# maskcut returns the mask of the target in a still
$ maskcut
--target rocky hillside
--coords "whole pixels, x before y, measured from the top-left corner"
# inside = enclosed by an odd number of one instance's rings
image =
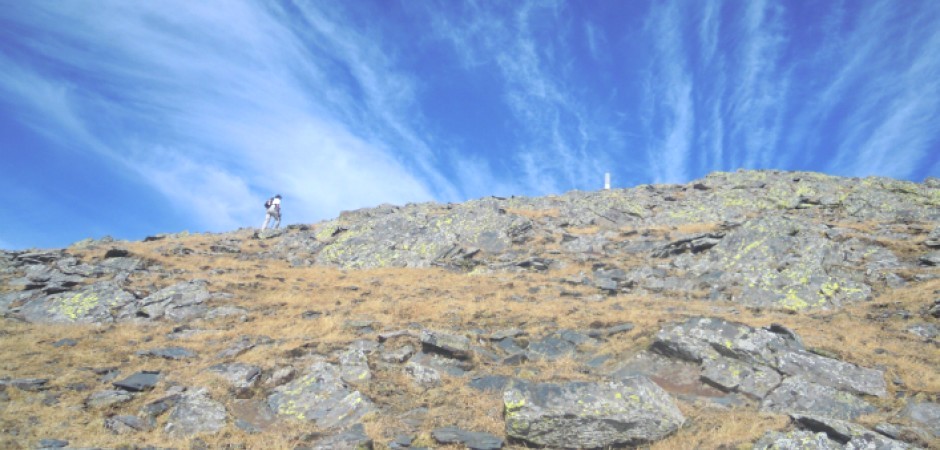
[[[685,185],[655,185],[536,198],[488,198],[457,204],[386,205],[344,213],[334,220],[261,233],[246,229],[229,233],[156,235],[139,242],[88,239],[64,249],[0,253],[0,448],[618,448],[892,449],[940,448],[940,349],[937,344],[940,292],[940,179],[914,183],[882,178],[839,178],[814,173],[742,171],[714,174]]]

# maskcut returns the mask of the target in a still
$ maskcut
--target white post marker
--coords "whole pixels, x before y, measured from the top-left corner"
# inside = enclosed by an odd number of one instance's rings
[[[604,185],[604,189],[606,190],[610,190],[610,174],[608,171],[606,174],[605,172]]]

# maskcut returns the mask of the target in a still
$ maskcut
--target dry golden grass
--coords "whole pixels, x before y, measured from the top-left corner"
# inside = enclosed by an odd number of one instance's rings
[[[280,260],[246,260],[230,254],[210,254],[210,247],[222,239],[216,235],[200,235],[149,242],[119,243],[135,255],[167,269],[171,276],[133,276],[131,288],[149,291],[199,277],[210,281],[210,290],[231,292],[233,299],[212,301],[248,309],[250,321],[230,317],[190,324],[199,331],[188,338],[168,338],[177,324],[162,322],[150,325],[46,326],[4,321],[0,326],[0,375],[11,378],[51,378],[48,393],[27,393],[7,387],[8,401],[0,403],[0,448],[31,448],[40,438],[68,438],[74,445],[112,447],[135,444],[188,448],[191,440],[170,438],[162,432],[166,414],[152,431],[126,436],[114,436],[102,429],[106,415],[132,413],[162,396],[168,384],[205,387],[214,399],[231,398],[226,385],[206,368],[221,361],[214,356],[243,336],[270,336],[274,343],[257,347],[237,357],[237,361],[259,365],[265,372],[290,363],[302,370],[302,363],[290,355],[301,353],[331,354],[358,339],[375,339],[375,334],[359,334],[349,321],[370,321],[377,332],[424,328],[476,335],[471,330],[495,331],[519,327],[530,340],[561,328],[584,330],[632,322],[635,330],[611,337],[590,350],[619,362],[646,348],[662,325],[697,316],[714,316],[758,327],[778,323],[797,331],[807,346],[867,367],[885,367],[892,395],[877,403],[891,411],[903,406],[893,398],[899,388],[935,400],[940,394],[940,350],[908,332],[909,321],[896,316],[872,320],[886,310],[918,311],[932,302],[940,288],[940,279],[878,294],[879,298],[835,311],[800,314],[750,309],[728,302],[700,301],[695,293],[676,297],[624,295],[589,302],[596,290],[558,281],[592,271],[589,263],[572,262],[548,273],[461,274],[440,269],[344,270],[326,267],[295,268]],[[445,377],[441,385],[427,389],[415,386],[397,365],[373,364],[373,380],[361,389],[387,412],[366,417],[366,431],[381,444],[407,429],[398,416],[417,407],[428,407],[427,423],[418,431],[418,444],[442,448],[429,437],[432,428],[451,425],[503,435],[501,395],[478,392],[466,387],[466,380]],[[753,442],[767,430],[785,428],[787,417],[754,413],[753,409],[720,410],[682,403],[689,422],[679,433],[649,448],[733,448]],[[140,370],[161,370],[166,376],[155,391],[139,395],[129,403],[104,411],[87,411],[82,404],[90,393],[109,388],[92,369],[119,367],[123,377]],[[201,437],[211,449],[241,443],[250,448],[294,448],[305,433],[317,431],[308,424],[285,420],[276,433],[248,435],[230,423],[220,434]],[[549,382],[594,379],[576,360],[564,359],[550,363],[534,361],[518,367],[476,363],[491,373]],[[703,233],[719,230],[718,224],[691,225],[620,231],[626,237]],[[138,350],[180,345],[199,354],[191,360],[173,361],[136,355]],[[250,230],[236,232],[243,254],[268,250],[273,242],[250,239]],[[86,261],[102,257],[108,246],[69,250]],[[51,344],[66,337],[78,340],[76,347],[54,348]],[[552,216],[552,211],[511,211],[532,218]],[[646,262],[639,256],[616,261],[622,268]],[[420,345],[414,337],[400,337],[391,346]],[[168,251],[179,245],[198,253],[180,257]],[[893,420],[888,413],[865,418],[873,423]],[[59,395],[56,405],[42,404],[46,395]],[[92,388],[86,392],[69,388],[81,382]],[[313,319],[301,318],[309,310],[321,314]],[[596,229],[568,230],[569,233],[594,233]],[[914,252],[907,244],[897,243],[896,249]],[[258,388],[255,399],[264,400],[264,391]],[[901,388],[889,382],[896,378],[904,382]],[[513,443],[505,448],[525,448]]]

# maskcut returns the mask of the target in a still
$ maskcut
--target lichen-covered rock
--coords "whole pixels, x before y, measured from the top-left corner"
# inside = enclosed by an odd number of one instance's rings
[[[845,450],[844,446],[837,442],[830,440],[825,433],[798,430],[784,433],[772,431],[766,434],[753,445],[753,450]]]
[[[701,362],[714,359],[721,355],[748,363],[775,366],[780,355],[803,349],[803,345],[795,335],[781,327],[757,328],[716,318],[692,318],[683,323],[665,327],[656,336],[652,349],[665,355],[696,362]]]
[[[320,361],[313,364],[307,369],[306,374],[287,384],[275,388],[268,398],[268,404],[276,413],[298,419],[311,421],[321,428],[343,428],[357,422],[366,414],[375,409],[373,403],[358,391],[351,391],[341,379],[341,370],[334,365]]]
[[[779,370],[787,375],[793,376],[798,375],[809,381],[857,394],[883,397],[887,394],[887,390],[883,372],[879,370],[863,368],[856,365],[804,351],[792,351],[781,354],[778,359],[776,366]]]
[[[111,282],[99,282],[81,289],[42,297],[29,302],[20,309],[19,314],[24,320],[35,323],[112,323],[115,319],[114,312],[133,303],[135,299],[133,295],[125,291],[119,286]]]
[[[795,413],[851,420],[865,414],[875,412],[875,407],[864,400],[852,394],[827,386],[817,384],[797,376],[787,378],[774,390],[763,399],[760,410],[781,413]]]
[[[521,242],[531,230],[530,220],[502,212],[496,199],[482,199],[446,207],[433,204],[412,204],[402,207],[387,205],[344,213],[336,220],[322,224],[315,239],[328,242],[317,255],[317,263],[363,268],[388,267],[429,267],[437,258],[445,256],[455,246],[480,249],[486,254],[500,254],[516,242]]]
[[[779,385],[782,379],[778,372],[767,366],[756,364],[752,365],[730,358],[719,357],[703,361],[703,371],[701,376],[704,381],[726,392],[739,392],[755,398],[762,398]]]
[[[351,348],[341,353],[340,358],[341,378],[345,383],[353,385],[365,383],[372,379],[372,373],[364,350],[359,348]]]
[[[207,310],[203,303],[207,301],[211,296],[207,288],[208,283],[204,280],[193,280],[176,284],[160,290],[122,309],[119,317],[126,320],[139,319],[155,320],[164,318],[179,321],[205,314]]]
[[[613,382],[603,383],[575,382],[564,384],[516,382],[503,393],[506,436],[535,445],[564,448],[602,448],[610,446],[639,445],[659,440],[675,432],[685,420],[672,398],[661,388],[644,377],[632,377]]]
[[[164,429],[170,436],[183,437],[206,433],[214,433],[225,427],[227,416],[225,408],[222,404],[211,399],[205,389],[195,389],[187,392],[180,396],[169,416]]]
[[[870,264],[883,264],[882,259],[873,258],[866,253],[873,245],[849,245],[826,238],[827,227],[781,216],[768,216],[748,221],[731,231],[690,268],[694,276],[704,276],[711,273],[720,273],[716,284],[741,288],[740,301],[748,305],[796,310],[812,308],[831,308],[867,299],[871,294],[871,288],[863,270],[835,272],[827,269],[838,266],[864,267]]]
[[[438,386],[441,382],[441,376],[440,371],[432,367],[413,361],[408,361],[403,368],[406,375],[416,384],[420,386],[429,387]]]

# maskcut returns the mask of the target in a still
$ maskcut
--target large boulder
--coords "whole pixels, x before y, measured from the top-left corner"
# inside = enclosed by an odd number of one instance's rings
[[[180,321],[203,315],[207,312],[207,308],[204,304],[211,296],[207,288],[208,283],[204,280],[193,280],[175,284],[160,290],[122,309],[118,316],[122,319],[129,320],[137,319],[156,320],[164,318],[176,321]]]
[[[610,446],[641,445],[659,440],[675,432],[685,420],[674,401],[664,390],[645,377],[634,377],[606,383],[574,382],[562,384],[515,382],[503,393],[506,435],[533,445],[562,448],[605,448]]]
[[[39,323],[109,323],[115,320],[114,312],[133,303],[135,299],[133,295],[123,290],[120,286],[110,282],[100,282],[75,291],[59,293],[39,298],[29,302],[22,307],[19,312],[20,316],[28,322]]]
[[[279,414],[313,422],[320,428],[344,428],[358,422],[366,414],[375,410],[373,403],[358,391],[350,390],[342,379],[342,370],[334,365],[321,361],[313,363],[307,370],[306,374],[287,384],[277,387],[268,397],[268,403],[272,410]]]

